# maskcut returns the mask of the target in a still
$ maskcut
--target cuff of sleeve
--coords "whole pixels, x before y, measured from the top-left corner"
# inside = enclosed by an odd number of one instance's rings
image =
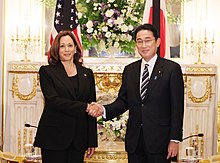
[[[104,106],[102,106],[103,110],[103,115],[102,116],[105,120],[106,118],[106,110]]]
[[[178,140],[170,140],[173,142],[178,144],[180,141]]]

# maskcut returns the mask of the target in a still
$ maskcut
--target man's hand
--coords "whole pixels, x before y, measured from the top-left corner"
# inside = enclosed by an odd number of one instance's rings
[[[178,143],[171,141],[170,142],[168,146],[168,152],[167,159],[171,159],[169,158],[173,157],[177,156],[179,148],[179,143]]]
[[[94,117],[98,117],[102,115],[103,115],[104,111],[103,110],[103,106],[99,104],[93,102],[90,104],[88,104],[86,112],[88,112],[88,114]]]

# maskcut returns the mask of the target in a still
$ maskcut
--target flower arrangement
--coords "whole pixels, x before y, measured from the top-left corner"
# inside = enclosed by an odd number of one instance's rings
[[[125,139],[126,130],[126,126],[128,118],[128,112],[125,112],[125,113],[111,120],[107,121],[103,121],[103,118],[98,119],[97,124],[98,122],[98,133],[101,138],[99,139],[102,141],[124,141]]]
[[[126,128],[128,117],[128,111],[126,111],[126,112],[111,120],[107,121],[103,121],[103,118],[99,116],[97,122],[99,139],[101,141],[107,141],[111,142],[116,141],[124,141],[125,138]],[[108,93],[104,92],[101,93],[101,92],[97,94],[97,101],[99,104],[106,105],[112,103],[117,97],[117,92],[113,92],[109,92]]]
[[[78,20],[81,26],[81,34],[83,46],[84,49],[89,49],[92,47],[100,48],[105,47],[105,48],[114,47],[119,48],[123,52],[134,54],[135,43],[132,39],[132,35],[134,28],[140,24],[142,20],[145,0],[80,0],[77,4],[78,16]]]

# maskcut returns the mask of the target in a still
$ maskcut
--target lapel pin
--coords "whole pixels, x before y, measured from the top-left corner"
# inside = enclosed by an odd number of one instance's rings
[[[85,78],[87,75],[88,74],[84,74]]]
[[[162,73],[160,69],[158,72],[158,73],[160,76],[161,77],[162,77]]]

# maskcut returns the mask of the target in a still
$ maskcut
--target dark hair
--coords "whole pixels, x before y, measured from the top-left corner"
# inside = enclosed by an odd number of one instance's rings
[[[154,37],[155,37],[156,40],[159,38],[157,30],[153,25],[149,24],[143,24],[139,26],[135,29],[133,37],[134,41],[136,41],[136,37],[138,32],[142,30],[148,30],[152,32]]]
[[[62,31],[58,33],[58,34],[55,38],[51,47],[49,51],[49,55],[50,55],[48,59],[48,63],[51,65],[55,65],[59,62],[60,62],[59,54],[60,42],[61,37],[66,36],[67,36],[67,35],[71,37],[73,41],[75,46],[76,46],[76,53],[74,55],[74,61],[72,61],[76,64],[80,63],[79,60],[81,56],[81,49],[79,43],[78,43],[76,38],[74,34],[70,31]]]

